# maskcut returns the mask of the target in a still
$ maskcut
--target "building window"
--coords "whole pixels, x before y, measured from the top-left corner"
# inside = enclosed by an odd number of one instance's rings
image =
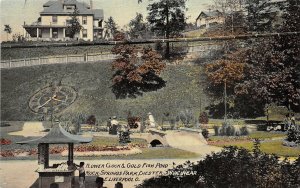
[[[75,6],[69,6],[71,5],[67,6],[64,6],[64,9],[69,12],[69,11],[73,11],[75,8]]]
[[[98,22],[98,27],[102,27],[102,24],[103,20],[102,20]]]
[[[83,29],[82,32],[83,38],[87,38],[87,29]]]
[[[87,24],[87,16],[83,16],[82,19],[82,24],[85,25]]]
[[[57,23],[57,16],[52,16],[52,21],[53,23]]]

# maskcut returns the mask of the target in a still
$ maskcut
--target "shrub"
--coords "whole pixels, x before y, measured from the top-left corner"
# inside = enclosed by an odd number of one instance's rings
[[[202,132],[203,137],[206,139],[209,137],[209,135],[208,137],[209,133],[207,129],[203,129]]]
[[[297,130],[293,128],[292,128],[288,130],[287,135],[287,141],[292,142],[300,143],[300,131]]]
[[[139,117],[128,117],[127,120],[128,120],[128,124],[131,129],[134,129],[138,128],[138,123],[136,123],[141,121],[141,118]]]
[[[93,115],[92,115],[88,117],[86,123],[90,125],[95,125],[96,121],[96,117]]]
[[[228,123],[223,123],[222,126],[219,131],[219,135],[222,136],[234,136],[236,135],[236,131],[233,125],[232,125]]]
[[[188,109],[184,109],[186,110],[182,110],[179,114],[178,116],[181,121],[184,125],[186,127],[190,127],[193,119],[194,119],[194,116],[192,110]]]
[[[138,188],[170,187],[174,187],[178,188],[183,187],[195,188],[226,187],[231,187],[235,188],[243,186],[244,187],[255,187],[274,188],[287,187],[294,188],[299,187],[299,176],[300,156],[295,162],[291,163],[286,160],[280,162],[278,156],[274,155],[269,155],[261,152],[260,147],[260,143],[256,141],[254,150],[252,152],[245,149],[231,146],[230,147],[226,147],[220,152],[209,155],[204,159],[194,164],[188,161],[182,165],[175,167],[169,171],[168,175],[154,177],[143,182]],[[196,172],[188,175],[180,175],[180,172],[188,172]]]
[[[244,126],[240,128],[240,135],[244,135],[242,136],[246,135],[249,135],[249,131],[247,127],[245,126]]]
[[[208,115],[206,112],[202,112],[201,114],[200,112],[199,118],[199,122],[202,124],[207,124],[209,122]]]

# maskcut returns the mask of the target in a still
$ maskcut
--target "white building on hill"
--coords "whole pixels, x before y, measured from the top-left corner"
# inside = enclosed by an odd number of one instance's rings
[[[85,3],[74,0],[58,0],[54,1],[49,1],[43,5],[44,11],[40,12],[40,16],[37,21],[31,24],[26,24],[25,21],[23,27],[25,30],[25,37],[32,39],[30,40],[58,41],[62,41],[70,39],[70,37],[67,31],[68,24],[70,23],[72,13],[74,12],[75,8],[79,11],[77,18],[79,22],[83,28],[80,32],[76,34],[74,38],[79,40],[80,39],[87,41],[92,41],[103,37],[103,20],[104,18],[102,9],[94,9],[89,5]]]
[[[215,25],[219,24],[223,24],[225,21],[225,17],[221,12],[217,10],[212,10],[214,11],[202,11],[199,15],[196,20],[196,24],[198,28],[208,28]]]

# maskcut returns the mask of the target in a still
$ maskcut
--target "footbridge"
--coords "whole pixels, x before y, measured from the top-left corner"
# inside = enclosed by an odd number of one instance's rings
[[[182,128],[178,130],[162,131],[155,129],[150,129],[149,132],[148,136],[146,137],[147,143],[153,147],[160,146],[170,146],[175,148],[192,147],[198,146],[201,145],[206,145],[207,143],[202,134],[202,131],[188,128]]]

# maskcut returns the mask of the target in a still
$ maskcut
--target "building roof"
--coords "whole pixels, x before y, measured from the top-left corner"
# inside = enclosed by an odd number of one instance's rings
[[[201,12],[197,18],[196,20],[197,20],[201,17],[217,17],[223,14],[221,12],[217,10],[212,10],[214,11],[201,11]]]
[[[56,144],[63,144],[72,143],[76,144],[81,143],[88,143],[92,141],[92,137],[84,137],[77,135],[75,135],[71,134],[59,125],[50,130],[48,134],[42,137],[35,139],[25,141],[17,142],[17,144],[37,144],[41,143]]]
[[[50,1],[46,2],[43,6],[44,10],[39,14],[44,15],[60,15],[71,14],[74,12],[64,10],[64,5],[75,5],[79,12],[78,14],[81,15],[95,15],[93,16],[97,19],[103,19],[103,10],[101,9],[91,9],[90,6],[85,3],[76,1],[77,0],[59,0],[55,1]]]
[[[104,14],[102,9],[95,9],[93,10],[94,16],[94,18],[97,19],[103,19],[104,15],[103,17]]]

